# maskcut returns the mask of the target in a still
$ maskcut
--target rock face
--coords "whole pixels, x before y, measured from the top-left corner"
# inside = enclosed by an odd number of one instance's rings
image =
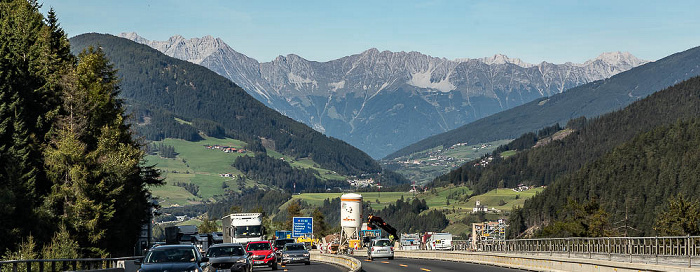
[[[603,54],[582,64],[555,64],[549,63],[531,64],[501,55],[479,59],[465,59],[451,60],[433,57],[416,52],[394,52],[371,49],[361,53],[326,62],[309,61],[296,55],[279,56],[271,62],[261,63],[234,50],[219,39],[209,36],[187,40],[180,36],[173,36],[167,41],[149,41],[133,33],[122,33],[120,36],[148,45],[168,55],[202,65],[217,73],[230,79],[266,105],[325,134],[345,141],[361,149],[375,158],[380,158],[407,145],[432,135],[447,131],[489,115],[517,106],[541,97],[563,92],[569,88],[614,75],[645,63],[628,53],[615,52]]]

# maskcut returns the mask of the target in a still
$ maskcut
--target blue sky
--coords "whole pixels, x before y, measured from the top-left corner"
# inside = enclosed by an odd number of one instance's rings
[[[210,35],[221,38],[235,50],[265,63],[279,55],[296,54],[310,60],[326,61],[361,52],[371,48],[394,51],[416,51],[436,57],[454,58],[480,58],[500,53],[532,63],[544,61],[559,63],[570,61],[579,63],[608,51],[627,51],[642,59],[653,60],[700,45],[700,1],[502,1],[496,0],[474,1],[469,0],[455,1],[336,1],[328,0],[316,1],[292,0],[288,1],[236,0],[221,1],[199,0],[173,1],[138,0],[106,1],[100,0],[44,0],[44,14],[50,6],[56,10],[61,25],[70,37],[89,32],[116,34],[123,32],[135,32],[149,40],[166,40],[175,33],[190,38]]]

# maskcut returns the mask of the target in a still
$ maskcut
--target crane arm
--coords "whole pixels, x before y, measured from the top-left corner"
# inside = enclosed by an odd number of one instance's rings
[[[368,218],[368,225],[370,226],[374,226],[372,227],[374,230],[375,226],[377,226],[383,229],[390,234],[396,239],[398,238],[397,231],[396,229],[384,221],[381,217],[370,215]]]

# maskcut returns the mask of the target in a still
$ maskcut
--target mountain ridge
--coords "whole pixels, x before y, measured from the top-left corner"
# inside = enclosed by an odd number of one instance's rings
[[[459,143],[467,142],[474,143],[485,142],[501,139],[512,139],[525,133],[534,131],[557,123],[564,124],[570,120],[582,116],[590,118],[622,108],[638,100],[658,91],[700,74],[700,47],[695,47],[637,67],[615,75],[610,78],[593,82],[573,88],[563,93],[537,99],[533,101],[478,120],[445,133],[432,136],[401,149],[389,155],[384,159],[390,159],[399,157],[438,146],[449,146]]]
[[[363,150],[377,159],[426,137],[448,131],[470,122],[542,97],[563,92],[569,88],[611,76],[644,62],[627,53],[611,53],[617,58],[598,58],[583,64],[555,64],[544,62],[533,65],[497,54],[490,64],[480,59],[462,59],[458,61],[429,56],[416,51],[402,52],[381,51],[371,48],[360,53],[325,62],[309,61],[295,54],[281,55],[269,62],[260,62],[236,51],[227,45],[219,43],[211,36],[186,40],[177,35],[167,41],[171,46],[163,46],[163,42],[151,42],[134,34],[122,34],[122,36],[136,40],[174,56],[202,65],[242,86],[246,91],[268,106],[325,134],[345,141]],[[208,55],[185,53],[191,51],[212,52]],[[608,60],[617,60],[614,64]]]
[[[330,169],[344,175],[360,175],[366,173],[379,173],[381,169],[379,164],[362,151],[339,140],[328,137],[267,107],[252,97],[233,82],[201,66],[170,57],[150,47],[122,38],[105,34],[88,33],[70,38],[71,49],[78,52],[88,46],[99,45],[118,71],[121,78],[121,88],[120,97],[130,106],[139,105],[146,110],[138,111],[136,118],[156,120],[147,114],[163,111],[170,114],[167,119],[172,123],[175,117],[190,121],[194,124],[202,124],[200,130],[213,126],[214,130],[225,130],[226,136],[246,141],[250,148],[264,149],[261,142],[264,141],[276,151],[297,158],[310,158],[326,169]],[[150,125],[147,121],[138,125]]]

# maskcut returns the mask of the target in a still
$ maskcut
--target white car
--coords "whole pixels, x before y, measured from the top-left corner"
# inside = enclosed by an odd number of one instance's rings
[[[394,249],[391,240],[382,238],[378,239],[373,239],[368,247],[368,257],[371,261],[375,258],[387,258],[390,260],[394,259]]]

